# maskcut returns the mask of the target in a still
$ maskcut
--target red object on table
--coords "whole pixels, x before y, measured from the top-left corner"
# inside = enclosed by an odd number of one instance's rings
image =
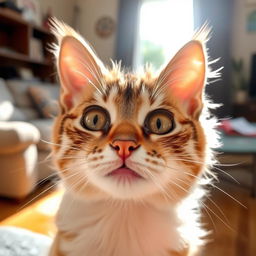
[[[224,134],[231,135],[243,136],[250,137],[256,137],[256,133],[248,134],[243,134],[239,132],[236,131],[232,126],[232,119],[230,120],[223,120],[219,126],[220,129],[226,133]]]

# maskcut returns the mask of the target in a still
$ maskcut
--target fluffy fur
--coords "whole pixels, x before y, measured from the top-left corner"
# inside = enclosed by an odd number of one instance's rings
[[[180,50],[174,58],[158,73],[154,74],[148,69],[141,75],[123,73],[119,64],[114,63],[112,68],[106,68],[82,37],[66,25],[55,20],[53,24],[53,29],[58,41],[54,48],[62,90],[60,98],[61,112],[55,121],[53,136],[53,151],[54,161],[65,184],[66,190],[57,218],[58,231],[49,256],[132,256],[179,256],[196,255],[203,242],[204,233],[198,222],[201,199],[204,192],[201,188],[201,183],[211,178],[210,168],[215,161],[210,148],[216,146],[217,136],[214,130],[215,120],[209,118],[204,93],[204,86],[209,78],[218,76],[218,72],[210,72],[205,45],[209,32],[205,26],[196,33],[194,38]],[[110,144],[116,139],[133,139],[140,146],[125,160],[125,165],[143,177],[131,182],[119,181],[107,175],[124,164]],[[143,127],[148,113],[156,109],[164,109],[173,114],[175,128],[165,135],[146,134]],[[81,124],[85,109],[92,105],[102,106],[110,115],[111,127],[105,132],[86,130]]]

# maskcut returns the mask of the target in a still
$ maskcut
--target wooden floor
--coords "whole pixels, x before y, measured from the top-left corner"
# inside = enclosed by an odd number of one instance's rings
[[[14,226],[27,229],[38,233],[46,235],[53,238],[56,234],[55,217],[60,204],[63,191],[62,187],[58,184],[60,183],[55,179],[40,185],[32,194],[22,201],[9,200],[4,198],[0,199],[0,226]]]
[[[212,234],[208,238],[213,242],[209,242],[204,251],[203,256],[256,256],[256,199],[251,198],[248,190],[239,188],[239,185],[232,185],[224,181],[222,184],[217,184],[219,188],[230,194],[230,195],[236,199],[232,199],[223,192],[217,189],[213,189],[211,198],[212,202],[208,199],[206,202],[208,209],[204,211],[203,223],[204,222],[208,224],[206,226],[208,230],[212,230]],[[238,200],[243,206],[234,200]]]
[[[53,181],[49,181],[42,184],[32,193],[26,198],[23,200],[18,200],[18,201],[14,199],[2,198],[0,196],[0,224],[6,219],[11,216],[18,213],[19,212],[26,209],[30,206],[32,205],[32,206],[37,202],[42,199],[52,195],[55,191],[59,190],[59,187],[52,182]]]
[[[232,185],[224,182],[221,184],[217,184],[217,185],[243,204],[245,207],[242,206],[237,202],[222,192],[217,189],[213,189],[211,195],[211,200],[206,200],[205,204],[207,206],[203,216],[202,220],[207,230],[211,230],[213,232],[208,237],[209,242],[201,256],[256,256],[256,199],[251,198],[248,191],[239,187],[238,185]],[[18,202],[0,199],[0,223],[19,211],[20,211],[25,202]],[[47,196],[55,193],[57,192],[50,191]],[[39,194],[37,191],[32,197]],[[42,198],[41,194],[37,199]],[[31,207],[31,204],[25,207]],[[32,204],[35,204],[36,199]]]

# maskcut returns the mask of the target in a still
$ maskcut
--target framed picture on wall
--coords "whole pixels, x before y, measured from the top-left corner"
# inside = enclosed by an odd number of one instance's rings
[[[95,25],[96,34],[100,37],[102,38],[106,38],[112,35],[115,29],[115,22],[113,18],[109,16],[106,16],[99,18]]]

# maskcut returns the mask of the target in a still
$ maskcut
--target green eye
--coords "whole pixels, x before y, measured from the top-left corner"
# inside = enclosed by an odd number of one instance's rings
[[[171,113],[168,111],[163,109],[159,109],[154,111],[153,111],[148,114],[145,120],[144,127],[146,132],[155,134],[162,135],[166,134],[173,130],[175,126],[174,125],[174,121],[172,113]]]
[[[81,125],[86,129],[93,131],[99,131],[108,129],[110,124],[110,119],[109,115],[107,111],[101,107],[97,106],[90,106],[90,107],[86,109],[83,116],[81,120]]]

